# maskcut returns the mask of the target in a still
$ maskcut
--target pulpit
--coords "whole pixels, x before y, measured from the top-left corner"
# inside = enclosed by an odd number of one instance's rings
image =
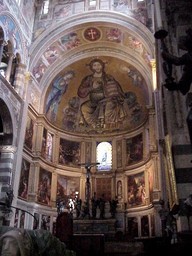
[[[56,221],[56,237],[60,239],[59,240],[65,243],[68,248],[71,248],[71,244],[73,233],[73,219],[71,214],[67,212],[63,212],[59,214]]]

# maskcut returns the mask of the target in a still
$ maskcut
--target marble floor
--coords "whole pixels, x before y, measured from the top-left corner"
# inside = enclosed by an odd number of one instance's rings
[[[132,241],[130,242],[112,241],[109,243],[105,242],[105,251],[104,255],[107,256],[153,256],[158,255],[167,256],[165,255],[172,256],[184,256],[191,255],[192,233],[192,232],[186,231],[188,232],[178,233],[177,240],[175,243],[169,238],[168,237],[164,238],[157,238],[138,240],[136,243]]]

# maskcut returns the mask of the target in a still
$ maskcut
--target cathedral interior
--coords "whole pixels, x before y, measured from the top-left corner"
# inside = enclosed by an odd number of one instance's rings
[[[66,234],[72,234],[75,241],[88,234],[93,241],[96,236],[107,241],[115,240],[138,241],[169,237],[171,245],[178,243],[178,234],[191,230],[192,200],[192,94],[190,87],[192,80],[192,2],[187,0],[26,0],[0,0],[0,225],[17,229],[36,230],[46,230],[66,243],[70,244]],[[64,216],[70,220],[59,220],[59,216]]]

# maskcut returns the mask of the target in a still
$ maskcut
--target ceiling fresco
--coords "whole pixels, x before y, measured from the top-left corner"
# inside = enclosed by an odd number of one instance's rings
[[[33,67],[32,74],[35,80],[40,83],[42,79],[48,68],[50,69],[50,66],[61,60],[61,55],[65,59],[65,55],[74,52],[82,51],[82,49],[89,48],[95,46],[98,48],[104,47],[103,43],[104,44],[113,48],[118,52],[122,48],[126,50],[126,52],[133,51],[135,55],[139,58],[149,67],[151,67],[150,61],[152,54],[151,49],[147,49],[141,40],[141,39],[136,37],[129,33],[126,29],[121,26],[113,24],[108,25],[94,22],[96,23],[89,23],[85,25],[81,26],[77,26],[76,28],[66,30],[57,40],[51,42],[49,46],[42,51],[39,51],[35,59],[35,63],[33,63]]]
[[[1,24],[5,31],[4,35],[5,37],[5,41],[11,40],[13,47],[13,53],[16,54],[17,52],[21,52],[22,43],[21,42],[20,34],[17,27],[16,26],[14,22],[11,18],[6,15],[1,15],[0,18],[0,26]]]
[[[56,76],[48,88],[45,100],[44,111],[47,118],[52,124],[67,132],[98,134],[107,134],[112,132],[121,133],[124,131],[128,132],[136,129],[144,123],[147,117],[147,109],[146,107],[149,103],[148,88],[141,74],[132,66],[126,62],[114,57],[104,56],[98,56],[94,57],[88,57],[75,62],[64,69],[61,73]]]
[[[34,81],[43,93],[41,100],[45,103],[43,112],[49,121],[56,127],[62,131],[81,135],[85,134],[95,135],[100,134],[109,135],[112,133],[118,134],[127,133],[136,130],[144,124],[148,116],[147,105],[151,105],[151,84],[145,84],[150,81],[151,75],[151,61],[153,54],[153,50],[145,40],[146,39],[122,25],[102,21],[100,22],[88,22],[84,24],[79,24],[69,28],[65,29],[47,43],[43,47],[39,47],[33,55],[33,60],[30,65],[34,68],[31,70]]]

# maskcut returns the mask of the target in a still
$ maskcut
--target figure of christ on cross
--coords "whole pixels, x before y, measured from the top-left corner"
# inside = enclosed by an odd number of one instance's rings
[[[97,163],[83,163],[78,165],[83,166],[85,166],[86,171],[86,175],[85,192],[85,208],[86,208],[84,212],[84,217],[86,217],[86,215],[90,216],[90,209],[89,205],[90,206],[91,190],[90,175],[91,177],[91,169],[92,167],[100,164],[100,163],[95,162]]]

